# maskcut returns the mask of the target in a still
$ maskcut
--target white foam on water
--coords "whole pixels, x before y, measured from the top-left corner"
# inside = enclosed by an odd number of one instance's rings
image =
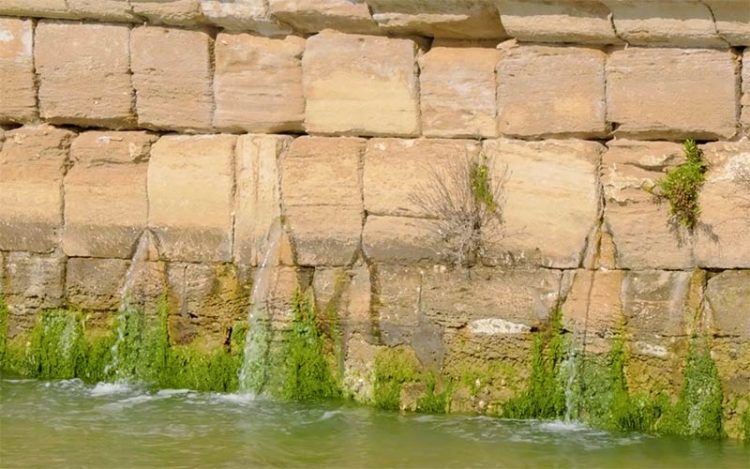
[[[539,428],[548,431],[556,433],[578,432],[587,431],[591,431],[591,428],[581,423],[573,421],[566,421],[556,420],[554,421],[544,422],[539,424]]]
[[[328,420],[334,417],[334,416],[342,414],[343,412],[339,410],[333,410],[331,411],[325,411],[322,415],[318,421],[323,421]]]
[[[222,402],[227,402],[237,404],[250,404],[256,400],[257,396],[251,393],[246,393],[229,393],[225,394],[221,393],[211,393],[210,396],[211,400]]]
[[[98,382],[95,386],[90,392],[90,396],[102,396],[118,394],[129,392],[133,389],[129,384],[122,382],[109,383],[103,382]]]
[[[136,405],[158,399],[164,399],[167,397],[158,397],[151,395],[147,395],[139,395],[117,401],[117,402],[110,403],[100,406],[100,409],[107,410],[112,410],[117,411],[136,406]]]
[[[159,390],[156,394],[158,396],[163,396],[167,397],[176,396],[186,395],[192,392],[194,392],[188,389],[161,389],[163,390]]]

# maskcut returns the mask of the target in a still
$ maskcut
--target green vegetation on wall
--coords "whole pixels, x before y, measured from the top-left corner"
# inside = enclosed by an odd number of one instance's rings
[[[683,145],[683,150],[687,160],[686,162],[668,171],[666,175],[657,182],[660,197],[666,198],[670,204],[670,215],[673,221],[692,232],[697,224],[700,213],[699,194],[705,180],[705,174],[708,166],[701,151],[694,140],[686,140]]]
[[[401,392],[404,384],[416,382],[419,376],[419,363],[413,352],[401,347],[381,349],[376,355],[375,360],[373,391],[373,399],[376,407],[387,410],[399,410],[401,401]]]

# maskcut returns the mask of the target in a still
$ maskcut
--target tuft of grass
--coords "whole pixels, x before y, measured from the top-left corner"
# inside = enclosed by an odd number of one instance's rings
[[[386,410],[399,410],[402,388],[404,384],[417,381],[419,377],[419,363],[415,356],[404,349],[396,347],[388,348],[378,351],[375,360],[373,391],[373,399],[376,407]]]
[[[438,379],[432,371],[424,375],[423,381],[426,387],[424,395],[417,400],[417,411],[430,414],[442,414],[450,412],[450,405],[453,388],[452,380],[444,387],[442,391],[438,391]]]
[[[686,162],[668,171],[666,175],[657,182],[660,197],[667,199],[670,204],[670,216],[673,223],[683,226],[692,233],[696,226],[701,212],[699,201],[699,193],[705,181],[705,176],[708,166],[701,151],[694,140],[690,139],[684,142],[683,150],[687,160]]]

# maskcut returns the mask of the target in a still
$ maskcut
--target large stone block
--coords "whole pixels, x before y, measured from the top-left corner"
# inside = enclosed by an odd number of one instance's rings
[[[498,130],[501,134],[523,136],[559,135],[593,137],[605,136],[608,130],[605,121],[605,90],[604,65],[606,56],[601,50],[581,47],[521,46],[509,48],[497,65],[497,90]]]
[[[63,249],[68,256],[130,258],[140,235],[147,224],[148,202],[146,186],[149,150],[156,137],[143,132],[83,132],[72,143],[70,154],[73,165],[65,177],[65,226],[63,236]]]
[[[39,93],[40,113],[42,118],[52,123],[61,123],[85,126],[128,127],[134,123],[132,112],[133,92],[129,70],[129,27],[122,25],[80,24],[42,21],[37,25],[35,39],[35,65],[40,80]]]
[[[76,18],[74,12],[70,9],[66,0],[0,0],[0,15],[28,17],[53,18]]]
[[[648,192],[665,173],[667,169],[683,162],[684,158],[681,146],[675,143],[661,142],[642,142],[618,139],[608,142],[608,151],[603,155],[602,172],[602,182],[605,197],[604,228],[612,237],[615,247],[615,262],[617,268],[636,270],[659,269],[690,269],[693,264],[690,245],[686,242],[670,223],[668,204],[660,202]]]
[[[413,40],[369,36],[349,35],[325,31],[308,39],[306,51],[302,60],[306,108],[305,127],[308,132],[324,134],[413,136],[419,134],[419,120],[418,85],[416,61],[417,46]]]
[[[737,64],[731,51],[705,49],[647,48],[630,47],[612,52],[606,64],[607,82],[607,120],[613,123],[616,135],[652,139],[673,139],[692,138],[701,139],[730,138],[737,132]]]
[[[140,127],[186,131],[195,131],[211,128],[213,105],[213,98],[211,88],[211,56],[212,38],[205,32],[144,26],[133,29],[131,36],[131,46],[133,81],[136,90],[138,121]]]
[[[201,0],[129,0],[133,13],[139,16],[147,18],[150,23],[161,24],[184,26],[190,26],[202,23],[206,20],[201,12]]]
[[[727,43],[718,36],[711,11],[702,0],[677,0],[656,2],[648,0],[600,0],[611,9],[614,25],[619,36],[631,45],[651,45],[694,47],[725,47]]]
[[[122,300],[122,289],[131,261],[120,259],[103,259],[69,258],[67,263],[65,288],[67,301],[70,306],[84,310],[95,311],[110,311],[117,310]]]
[[[220,130],[260,132],[278,132],[301,131],[304,118],[305,104],[302,87],[302,76],[301,59],[305,43],[303,38],[291,36],[281,39],[264,38],[247,34],[221,34],[217,37],[215,52],[216,71],[213,83],[216,106],[213,125]]]
[[[290,229],[298,265],[344,265],[351,262],[360,245],[363,215],[361,178],[362,154],[365,143],[364,139],[349,138],[301,137],[294,140],[282,161],[282,177],[283,213]]]
[[[743,52],[743,62],[741,84],[740,107],[741,116],[740,119],[740,124],[744,131],[746,136],[750,137],[750,58],[750,47]]]
[[[701,191],[699,201],[701,209],[694,250],[697,265],[707,268],[720,268],[725,269],[750,268],[750,201],[750,141],[744,139],[738,142],[720,142],[708,144],[703,147],[705,159],[710,163],[705,184]]]
[[[293,32],[292,28],[279,22],[271,17],[268,0],[200,0],[203,14],[209,22],[231,31],[254,31],[264,36],[276,36],[289,34]]]
[[[74,134],[69,131],[43,125],[26,127],[6,132],[5,138],[0,155],[0,250],[12,250],[38,252],[50,252],[57,246],[63,218],[62,183],[67,161],[70,142]]]
[[[746,341],[750,341],[750,270],[739,270],[737,271],[725,271],[709,279],[706,290],[707,304],[712,314],[713,326],[720,335],[735,338],[740,338]]]
[[[94,19],[101,21],[126,22],[139,22],[139,17],[131,10],[130,0],[66,0],[67,6],[70,12],[77,17]]]
[[[440,226],[435,220],[419,218],[368,215],[363,232],[363,251],[369,260],[376,262],[407,264],[426,262],[449,262],[451,255],[440,234]]]
[[[715,21],[716,28],[721,38],[727,41],[734,46],[750,46],[750,11],[745,0],[703,0],[703,3],[710,8]]]
[[[204,136],[164,136],[152,146],[148,173],[149,227],[159,239],[160,256],[166,260],[193,262],[206,262],[210,261],[229,262],[232,257],[232,229],[234,185],[234,154],[236,137],[225,135],[208,135]]]
[[[0,18],[0,74],[3,78],[0,82],[0,123],[16,122],[21,123],[33,120],[36,116],[36,92],[33,55],[33,24],[31,20],[25,20],[10,18]]]
[[[500,20],[494,0],[437,0],[416,2],[409,0],[367,0],[375,20],[382,29],[390,33],[403,34],[412,34],[433,37],[462,38],[488,38],[495,39],[507,37]]]
[[[378,31],[377,25],[372,18],[368,6],[364,0],[269,0],[269,12],[276,18],[285,23],[290,25],[299,32],[306,33],[313,33],[328,29],[351,33],[374,33]]]
[[[614,44],[623,42],[617,36],[610,20],[610,10],[599,0],[565,0],[559,1],[537,0],[497,0],[503,26],[510,36],[524,42],[558,42],[592,44]]]
[[[688,309],[688,301],[692,272],[668,271],[627,271],[624,276],[622,287],[622,301],[623,309],[631,339],[655,346],[653,351],[657,351],[674,338],[687,335],[689,323],[695,312]]]
[[[273,237],[281,221],[280,166],[281,155],[285,152],[293,138],[289,136],[261,135],[243,135],[238,138],[235,157],[236,173],[236,190],[234,237],[234,261],[242,266],[255,266],[263,263]],[[284,252],[280,257],[282,261],[290,261],[288,240],[283,240],[284,245],[280,247]]]
[[[64,286],[65,258],[56,254],[48,255],[40,255],[23,252],[10,252],[5,257],[5,276],[3,289],[5,300],[10,312],[9,331],[9,336],[13,338],[18,332],[30,330],[34,326],[37,313],[44,309],[62,307],[64,300]]]
[[[495,95],[496,91],[495,68],[501,53],[493,48],[465,47],[433,47],[428,53],[419,58],[420,72],[421,112],[423,134],[427,136],[466,137],[473,136],[492,137],[497,135],[496,117],[497,111]]]
[[[581,263],[588,239],[596,227],[600,209],[599,204],[598,169],[602,147],[598,143],[575,140],[550,140],[535,142],[506,139],[486,140],[483,147],[487,157],[493,184],[499,185],[500,198],[497,202],[502,214],[501,221],[494,220],[481,230],[484,261],[494,264],[525,264],[561,268],[575,268]]]

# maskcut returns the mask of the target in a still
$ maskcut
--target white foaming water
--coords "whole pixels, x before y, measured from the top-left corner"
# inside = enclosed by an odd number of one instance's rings
[[[119,293],[120,303],[118,310],[118,319],[117,336],[111,350],[111,360],[105,367],[105,375],[114,372],[116,381],[124,380],[128,376],[122,376],[119,360],[119,349],[125,338],[127,321],[121,319],[130,308],[131,296],[138,273],[148,259],[150,245],[152,240],[150,231],[146,229],[141,235],[125,276],[125,281]]]
[[[278,262],[280,254],[280,243],[283,229],[280,220],[276,219],[270,228],[267,237],[267,246],[263,261],[256,275],[248,315],[248,328],[244,350],[244,357],[239,376],[239,388],[241,393],[259,394],[267,380],[268,364],[268,357],[270,346],[270,318],[267,308],[268,297],[274,274],[274,269]]]
[[[131,391],[134,389],[126,383],[121,382],[111,383],[99,382],[89,392],[91,396],[103,396],[126,393]]]

